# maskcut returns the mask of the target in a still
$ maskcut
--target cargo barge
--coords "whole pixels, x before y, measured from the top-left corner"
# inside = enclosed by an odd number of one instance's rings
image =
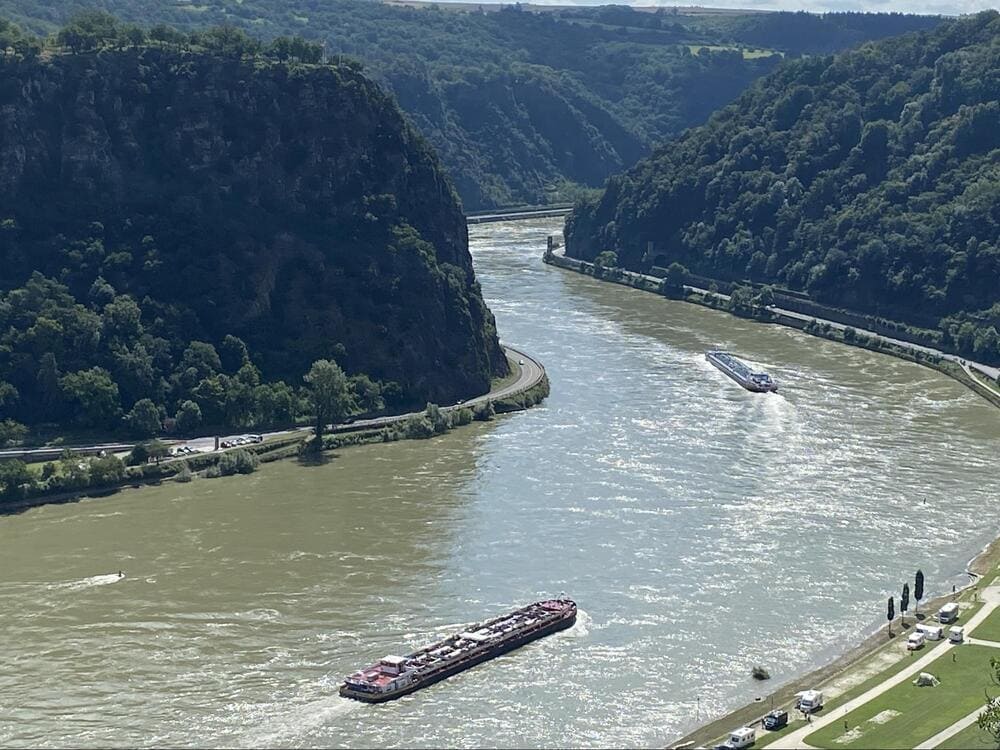
[[[779,389],[777,383],[767,372],[756,372],[748,365],[730,353],[724,351],[714,350],[706,353],[706,359],[717,368],[748,390],[755,392],[775,392]]]
[[[341,696],[371,703],[377,703],[395,699],[425,687],[547,635],[571,627],[576,621],[577,606],[571,599],[560,598],[537,602],[500,617],[470,626],[464,631],[405,656],[387,656],[378,662],[347,677],[339,691]]]

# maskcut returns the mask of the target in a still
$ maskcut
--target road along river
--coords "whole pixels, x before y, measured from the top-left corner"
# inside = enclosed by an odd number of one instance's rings
[[[325,465],[271,464],[253,475],[130,491],[102,500],[36,508],[0,521],[0,746],[515,746],[656,745],[759,694],[748,672],[759,661],[780,681],[827,661],[883,620],[885,598],[922,566],[932,594],[963,582],[964,563],[997,534],[1000,419],[996,410],[949,378],[899,360],[601,282],[541,264],[541,249],[560,220],[475,226],[473,259],[504,339],[546,364],[553,392],[542,407],[453,431],[443,438],[346,449]],[[369,707],[336,697],[338,680],[354,668],[453,631],[470,621],[561,590],[576,598],[584,614],[577,626],[396,702]],[[778,395],[750,395],[703,361],[706,348],[725,347],[766,366],[782,385]]]

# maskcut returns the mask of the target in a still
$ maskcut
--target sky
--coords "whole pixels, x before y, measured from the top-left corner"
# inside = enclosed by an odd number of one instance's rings
[[[896,12],[953,15],[967,14],[998,7],[996,0],[992,3],[987,0],[700,0],[696,4],[702,7],[741,8],[751,9],[822,12],[854,11],[877,12]],[[533,4],[582,5],[590,6],[594,5],[613,4],[672,7],[678,3],[661,0],[524,0]],[[487,0],[492,3],[502,0]]]

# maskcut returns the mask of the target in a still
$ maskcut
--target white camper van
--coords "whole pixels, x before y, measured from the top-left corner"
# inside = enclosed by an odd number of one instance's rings
[[[959,611],[959,605],[953,601],[942,606],[939,611],[937,617],[940,623],[951,623],[958,619]]]
[[[732,731],[728,740],[726,746],[735,750],[739,750],[750,747],[755,741],[755,729],[750,727],[742,727]]]
[[[934,641],[941,640],[944,635],[944,631],[942,627],[938,626],[922,624],[917,624],[915,630],[924,634],[927,640]]]
[[[807,690],[800,695],[797,707],[804,713],[812,713],[822,708],[824,701],[824,697],[822,692],[817,690]]]

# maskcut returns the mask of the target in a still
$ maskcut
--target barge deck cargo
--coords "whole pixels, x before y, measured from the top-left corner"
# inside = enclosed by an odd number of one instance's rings
[[[464,631],[405,656],[387,656],[375,664],[350,675],[340,687],[340,695],[369,703],[388,701],[415,691],[550,634],[570,627],[576,622],[577,606],[571,599],[561,598],[537,602],[497,618],[471,625]]]
[[[706,359],[717,368],[748,390],[755,392],[775,392],[779,389],[777,383],[768,373],[755,371],[747,364],[728,352],[717,350],[706,352]]]

